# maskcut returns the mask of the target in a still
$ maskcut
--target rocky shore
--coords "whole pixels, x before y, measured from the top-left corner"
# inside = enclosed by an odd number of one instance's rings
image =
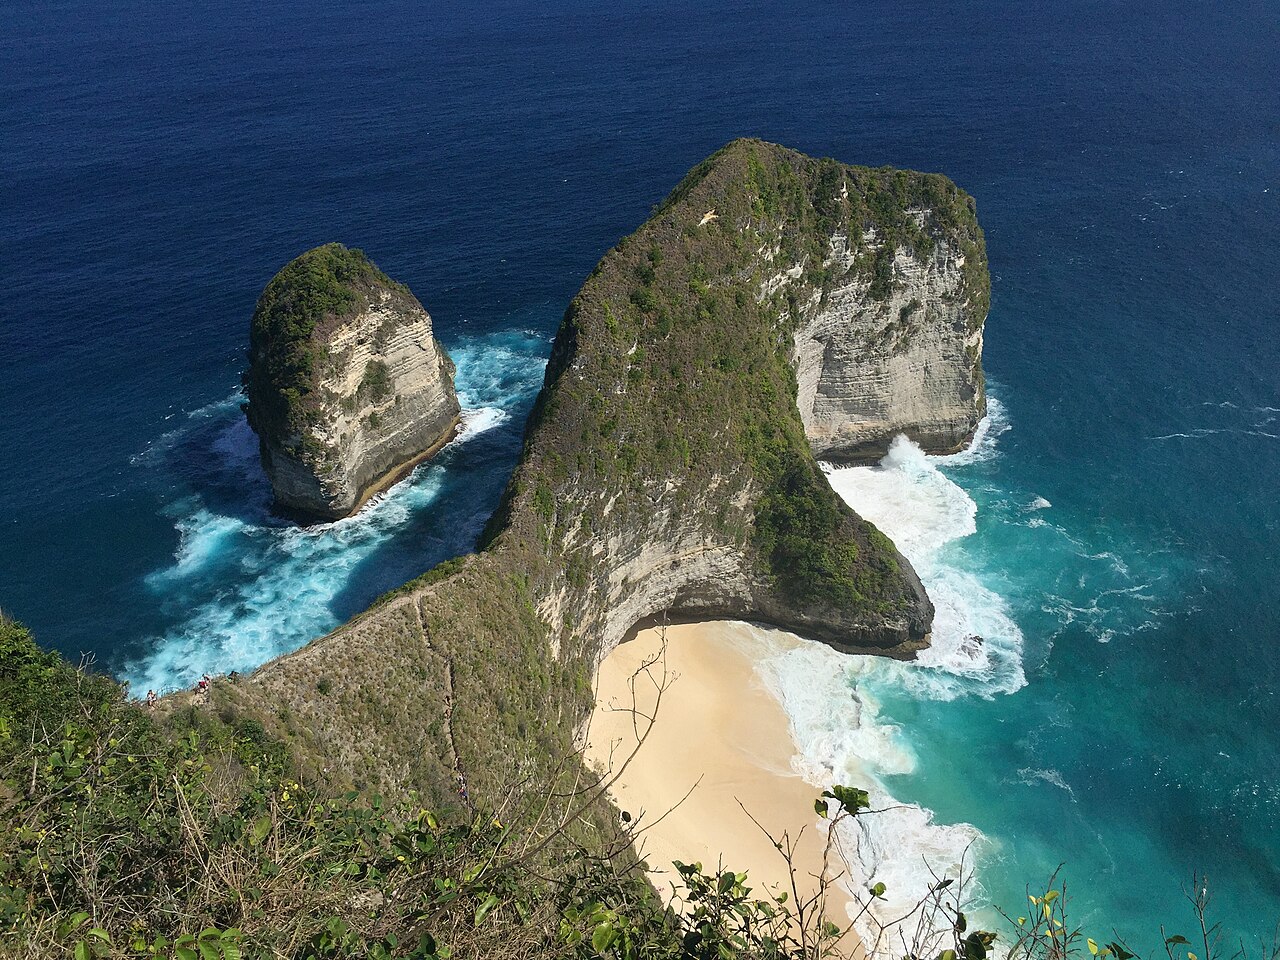
[[[216,709],[252,718],[287,742],[314,775],[395,794],[412,789],[454,803],[458,776],[465,776],[473,798],[500,793],[516,780],[562,772],[592,705],[591,680],[601,659],[640,625],[661,620],[746,619],[772,624],[848,651],[907,656],[927,644],[933,609],[908,560],[833,492],[815,457],[869,451],[902,429],[941,449],[962,441],[978,422],[983,404],[979,350],[989,291],[985,251],[972,200],[944,177],[817,160],[772,144],[744,139],[731,144],[694,169],[641,228],[606,254],[566,311],[526,433],[524,453],[478,552],[431,570],[328,636],[215,693]]]

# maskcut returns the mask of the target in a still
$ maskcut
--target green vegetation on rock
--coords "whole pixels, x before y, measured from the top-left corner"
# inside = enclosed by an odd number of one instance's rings
[[[323,358],[317,346],[334,326],[363,306],[370,291],[380,286],[408,293],[407,288],[385,276],[359,249],[349,249],[338,243],[329,243],[305,252],[282,268],[265,288],[256,305],[251,324],[249,356],[250,366],[243,379],[248,401],[244,409],[258,436],[281,445],[304,433],[317,407],[316,386]],[[376,373],[369,389],[377,390]]]
[[[26,819],[2,849],[6,890],[19,915],[65,921],[85,902],[101,904],[99,864],[118,858],[118,876],[137,877],[142,861],[120,846],[144,815],[163,825],[148,856],[157,864],[133,907],[149,932],[173,940],[188,920],[288,945],[286,956],[434,956],[441,933],[497,923],[494,944],[523,928],[565,956],[703,957],[792,955],[758,941],[725,942],[721,900],[712,900],[706,926],[691,931],[653,905],[613,845],[618,821],[598,795],[579,809],[572,800],[596,778],[582,767],[575,739],[591,707],[591,675],[602,654],[645,618],[758,618],[849,649],[906,653],[922,645],[933,612],[914,573],[888,540],[835,496],[813,457],[797,407],[792,353],[797,325],[838,285],[860,284],[880,296],[894,289],[892,246],[923,256],[941,241],[974,252],[960,297],[980,324],[989,287],[972,200],[944,177],[846,166],[758,141],[735,141],[693,170],[647,222],[603,257],[565,312],[517,468],[477,553],[431,570],[333,633],[235,683],[217,682],[203,705],[180,695],[149,719],[114,692],[47,665],[57,689],[90,691],[66,715],[31,726],[16,711],[5,729],[22,748],[4,772],[8,815]],[[374,286],[391,283],[363,255],[334,244],[311,251],[286,266],[264,291],[253,320],[247,414],[261,438],[304,436],[322,365],[314,344]],[[44,884],[40,848],[52,831],[69,843],[66,876]],[[744,898],[740,878],[717,875],[706,895]],[[525,825],[515,862],[501,853],[514,840],[489,817]],[[100,838],[108,860],[85,859],[84,838]],[[418,810],[462,830],[446,839]],[[379,370],[363,370],[362,390],[379,391]],[[177,857],[198,867],[191,880],[175,874]],[[539,816],[558,809],[551,834]],[[307,895],[281,907],[286,889]]]
[[[547,795],[527,782],[493,808],[460,803],[449,813],[424,808],[412,794],[390,801],[374,795],[328,793],[298,776],[285,749],[252,723],[224,718],[191,703],[167,702],[150,711],[128,701],[118,686],[38,649],[27,630],[0,615],[0,957],[10,960],[141,958],[148,960],[475,960],[498,957],[580,960],[818,960],[846,955],[843,933],[815,898],[796,900],[753,889],[748,874],[676,861],[679,897],[669,910],[649,884],[632,847],[636,825],[629,814],[614,815],[603,802],[603,785],[589,779],[568,793]],[[873,955],[927,960],[987,960],[995,946],[1015,960],[1135,959],[1119,938],[1093,940],[1069,918],[1065,885],[1053,878],[1000,933],[969,926],[958,878],[942,876],[917,907],[919,930],[905,946],[890,937]],[[1163,932],[1169,959],[1226,960],[1202,880],[1192,900],[1196,942]],[[815,800],[815,811],[835,821],[875,815],[864,790],[835,785]],[[864,909],[887,892],[882,882],[857,892]]]
[[[916,576],[891,543],[835,495],[814,459],[796,405],[793,335],[802,318],[836,285],[875,283],[877,237],[924,251],[933,244],[972,245],[985,279],[985,263],[971,199],[944,177],[847,166],[758,141],[736,141],[694,169],[641,227],[604,256],[566,310],[526,433],[524,453],[476,554],[451,561],[401,588],[333,634],[267,667],[242,685],[215,689],[213,701],[230,715],[253,719],[287,744],[306,772],[342,789],[376,790],[393,797],[415,790],[435,807],[448,804],[461,774],[476,797],[498,797],[515,777],[552,786],[577,766],[573,733],[590,710],[590,676],[601,655],[644,618],[731,617],[764,620],[847,649],[907,653],[923,644],[932,611]],[[961,293],[975,314],[983,309],[984,284]]]

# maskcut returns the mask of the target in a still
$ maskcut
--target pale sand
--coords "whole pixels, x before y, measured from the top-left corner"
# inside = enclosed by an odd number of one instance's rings
[[[795,855],[800,896],[812,895],[822,870],[826,838],[813,807],[822,790],[805,782],[790,766],[796,750],[782,706],[764,685],[751,664],[761,656],[803,642],[781,631],[770,631],[767,639],[744,623],[714,622],[666,627],[665,673],[672,679],[660,702],[652,731],[610,789],[616,804],[648,827],[638,844],[647,860],[654,885],[668,899],[678,878],[670,861],[700,862],[709,874],[719,866],[747,872],[754,896],[764,899],[766,890],[791,893],[791,879],[784,859],[739,803],[779,840],[785,832],[800,842]],[[660,655],[663,636],[655,628],[620,646],[601,665],[597,679],[597,705],[589,732],[588,760],[597,770],[618,769],[636,747],[631,704],[651,715],[664,668],[661,661],[636,678],[634,700],[629,684],[642,664]],[[827,917],[844,928],[850,900],[834,883],[828,890]],[[844,869],[833,849],[830,874]],[[841,953],[854,953],[852,941],[841,944]],[[635,720],[643,734],[646,721]]]

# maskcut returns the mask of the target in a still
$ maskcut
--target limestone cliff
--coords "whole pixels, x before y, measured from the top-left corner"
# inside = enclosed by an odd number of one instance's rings
[[[600,658],[646,620],[730,617],[765,621],[849,650],[907,656],[927,643],[933,609],[908,561],[832,492],[806,436],[805,405],[816,437],[820,410],[831,434],[848,444],[829,396],[850,404],[856,382],[858,409],[882,412],[852,444],[872,443],[896,426],[950,445],[967,433],[981,404],[979,380],[964,413],[932,376],[942,357],[979,349],[987,267],[971,199],[944,177],[846,166],[757,141],[736,141],[694,169],[642,227],[603,257],[564,315],[517,468],[478,553],[439,566],[330,635],[217,692],[220,707],[257,717],[332,780],[387,790],[426,788],[447,804],[456,776],[467,776],[474,796],[549,771],[567,751],[590,702],[591,677]],[[836,353],[875,343],[880,373],[858,380],[853,363],[814,363],[809,344],[824,342]],[[921,367],[911,390],[892,380],[894,357],[906,357]],[[894,306],[904,297],[922,300],[914,311]],[[897,339],[885,347],[886,312]]]
[[[975,223],[958,230],[938,229],[936,210],[924,206],[906,211],[917,226],[937,239],[926,251],[881,236],[871,225],[855,245],[842,234],[834,235],[823,267],[843,276],[807,311],[795,337],[799,409],[812,447],[820,459],[840,462],[881,458],[895,435],[905,433],[930,453],[952,453],[966,444],[986,410],[981,362],[982,336],[989,294],[984,248]],[[869,255],[887,264],[883,283],[854,269],[857,257]]]
[[[454,366],[432,335],[431,318],[408,288],[387,278],[360,251],[329,243],[300,255],[273,278],[258,301],[251,327],[250,366],[245,378],[247,419],[259,437],[262,460],[280,510],[306,518],[335,519],[351,514],[372,494],[393,482],[449,439],[458,423],[459,405],[452,383]]]

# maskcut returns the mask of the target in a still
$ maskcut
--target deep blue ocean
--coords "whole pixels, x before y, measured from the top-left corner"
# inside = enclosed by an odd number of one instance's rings
[[[1080,917],[1101,940],[1114,927],[1149,951],[1162,923],[1189,930],[1180,888],[1207,872],[1217,914],[1237,937],[1269,934],[1280,919],[1280,335],[1280,8],[1274,3],[701,3],[218,2],[199,4],[70,1],[0,5],[0,605],[70,657],[86,654],[142,690],[184,685],[204,671],[244,670],[331,629],[386,590],[471,545],[504,486],[561,312],[603,251],[637,226],[687,169],[731,138],[750,134],[851,162],[944,171],[977,198],[994,279],[985,358],[997,411],[981,455],[936,463],[903,454],[869,480],[881,500],[924,498],[959,527],[924,547],[929,586],[961,598],[1000,661],[977,673],[940,669],[861,681],[910,762],[881,768],[883,786],[940,825],[973,830],[982,889],[1013,913],[1061,862]],[[456,362],[470,427],[458,443],[356,519],[305,531],[272,519],[237,394],[254,299],[277,269],[300,251],[333,239],[360,248],[419,295]]]

